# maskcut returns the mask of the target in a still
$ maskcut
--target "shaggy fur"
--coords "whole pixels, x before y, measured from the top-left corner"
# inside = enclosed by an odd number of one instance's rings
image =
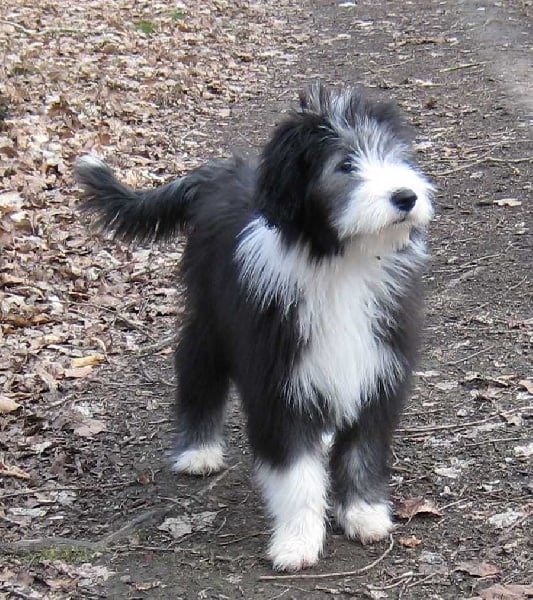
[[[431,217],[431,186],[413,164],[406,132],[393,105],[371,101],[358,89],[333,90],[317,84],[302,94],[300,108],[283,119],[264,148],[257,165],[235,158],[209,163],[157,189],[136,192],[119,183],[105,163],[92,156],[81,156],[75,167],[76,178],[85,191],[85,209],[96,214],[98,225],[124,239],[140,242],[172,238],[183,231],[188,237],[182,268],[187,290],[187,304],[181,337],[175,356],[177,378],[175,470],[194,474],[210,473],[223,467],[223,425],[228,386],[233,380],[242,399],[259,482],[274,529],[268,553],[276,569],[293,571],[314,564],[322,552],[328,491],[330,487],[334,512],[348,537],[371,543],[387,535],[392,526],[389,504],[387,462],[392,434],[402,408],[415,355],[420,303],[419,279],[426,256],[423,232]],[[331,447],[326,451],[322,437],[332,433]]]

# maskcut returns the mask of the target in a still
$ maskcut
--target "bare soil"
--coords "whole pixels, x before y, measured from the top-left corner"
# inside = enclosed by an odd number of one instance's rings
[[[4,191],[21,195],[29,220],[47,215],[47,225],[22,229],[0,191],[1,240],[4,247],[2,318],[5,363],[0,370],[1,397],[21,405],[4,413],[0,433],[0,598],[246,599],[371,598],[430,600],[533,597],[530,520],[533,504],[531,421],[533,400],[531,285],[532,105],[531,2],[400,1],[339,3],[327,0],[250,4],[216,2],[204,13],[191,3],[171,17],[155,2],[91,2],[93,32],[71,55],[57,46],[72,26],[81,27],[71,12],[57,12],[53,25],[43,8],[41,27],[57,28],[55,41],[41,46],[59,64],[77,57],[110,57],[91,105],[104,112],[110,100],[114,113],[98,119],[75,99],[84,93],[75,78],[70,96],[65,81],[58,101],[34,96],[27,64],[11,60],[27,39],[43,39],[33,19],[37,9],[17,5],[4,19],[4,74],[2,132],[15,141],[40,102],[79,122],[64,139],[55,167],[21,163],[24,147],[2,145]],[[431,230],[432,263],[426,277],[427,311],[424,347],[410,403],[396,438],[391,486],[399,521],[392,540],[366,548],[346,540],[331,521],[324,558],[302,578],[261,579],[273,574],[264,555],[269,530],[255,486],[236,398],[228,419],[228,469],[216,477],[195,479],[171,474],[164,457],[173,433],[170,412],[174,389],[171,354],[181,297],[173,291],[180,248],[134,250],[88,235],[78,221],[68,162],[79,150],[97,148],[133,183],[157,182],[216,154],[259,147],[302,85],[318,76],[331,84],[359,82],[373,89],[376,96],[396,99],[415,128],[417,156],[437,186],[436,217]],[[52,291],[41,289],[40,312],[22,312],[28,322],[15,319],[8,303],[18,296],[29,306],[31,292],[47,275],[67,311],[54,317]],[[173,78],[171,49],[182,52],[179,65],[189,91],[170,94],[165,82]],[[125,19],[157,24],[148,34],[124,25]],[[115,32],[113,40],[94,39],[101,22]],[[181,536],[159,528],[170,519],[180,519]],[[184,53],[179,31],[200,37]],[[147,80],[139,80],[138,61],[147,56]],[[130,71],[111,58],[122,55],[133,62]],[[50,246],[27,250],[40,235]],[[51,231],[70,233],[53,246]],[[22,181],[38,177],[35,194]],[[36,276],[39,255],[49,270]],[[188,61],[201,73],[190,81]],[[37,84],[52,94],[48,79]],[[91,126],[98,130],[98,139],[88,137]],[[137,111],[127,112],[125,97]]]

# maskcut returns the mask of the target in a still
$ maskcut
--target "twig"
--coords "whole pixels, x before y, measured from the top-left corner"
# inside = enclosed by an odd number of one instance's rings
[[[480,165],[481,164],[487,162],[510,164],[516,164],[524,162],[529,162],[533,161],[533,157],[530,156],[513,159],[506,159],[487,156],[470,163],[467,163],[445,171],[435,171],[430,174],[437,177],[445,176]]]
[[[73,548],[84,548],[96,551],[102,549],[98,541],[94,542],[89,540],[68,538],[69,537],[44,537],[40,538],[24,539],[9,543],[4,543],[0,544],[0,549],[5,551],[18,552],[36,551],[48,548],[61,546]]]
[[[465,502],[469,502],[471,501],[467,498],[460,498],[459,500],[453,501],[447,504],[440,507],[439,510],[442,512],[447,509],[455,505]]]
[[[494,345],[492,345],[487,347],[473,353],[455,361],[446,362],[445,364],[448,366],[453,366],[464,362],[472,358],[481,354],[489,351],[494,348]]]
[[[139,356],[143,356],[155,353],[160,350],[169,346],[176,344],[178,338],[177,335],[173,335],[164,338],[160,341],[156,343],[149,345],[139,349],[136,353]]]
[[[54,488],[47,487],[35,488],[32,489],[28,488],[0,495],[0,500],[3,500],[7,498],[19,496],[30,495],[37,493],[50,493],[60,491],[76,491],[83,490],[106,489],[120,488],[127,484],[103,484],[96,486],[62,486]]]
[[[162,508],[148,510],[135,517],[125,525],[121,527],[117,530],[103,537],[98,543],[99,546],[105,548],[115,541],[122,539],[128,535],[133,530],[137,529],[139,525],[144,524],[148,522],[152,522],[161,517],[164,516],[174,508],[175,502]]]
[[[438,71],[441,73],[445,73],[459,70],[464,69],[482,66],[487,63],[484,61],[480,62],[474,63],[464,63],[450,67],[443,68]]]
[[[527,281],[528,277],[527,274],[525,277],[516,284],[506,289],[505,296],[510,292],[516,289],[522,285],[523,283]]]
[[[467,427],[486,423],[491,417],[487,419],[479,420],[462,423],[457,423],[440,425],[430,426],[426,426],[415,428],[402,428],[396,429],[397,433],[406,433],[411,434],[424,433],[436,431],[455,429],[459,429]]]
[[[438,574],[436,573],[431,573],[421,579],[415,581],[406,585],[406,589],[410,589],[425,582],[434,577]]]
[[[7,20],[3,19],[0,19],[0,23],[3,23],[11,26],[29,35],[34,35],[35,33],[34,31],[30,30],[19,24],[12,21]]]
[[[257,537],[264,534],[264,532],[260,531],[261,532],[256,532],[248,535],[236,538],[230,539],[232,540],[223,541],[218,543],[219,546],[226,546],[241,542],[242,541],[252,538]]]
[[[511,437],[509,438],[493,438],[476,442],[470,443],[465,444],[464,447],[474,447],[493,443],[510,442],[515,441],[519,441],[523,439],[522,437]]]
[[[231,471],[241,465],[240,461],[227,468],[216,476],[211,479],[207,485],[198,492],[192,495],[196,498],[201,497],[212,490],[218,483],[228,475],[230,471]]]
[[[489,156],[482,160],[488,162],[501,163],[516,164],[524,162],[533,162],[533,156],[529,156],[512,159],[501,158],[493,157]]]
[[[394,547],[394,539],[392,535],[390,535],[390,543],[387,549],[375,560],[369,564],[361,568],[352,571],[311,574],[267,575],[261,576],[257,579],[264,581],[276,580],[305,579],[319,579],[356,576],[365,573],[373,568],[387,557]]]
[[[412,571],[407,571],[407,572],[397,577],[395,577],[390,580],[392,583],[387,584],[383,586],[368,586],[370,590],[382,591],[394,588],[411,581],[416,574]]]
[[[155,342],[155,338],[140,324],[120,313],[114,308],[110,308],[105,306],[88,302],[84,304],[92,307],[114,315],[115,319],[125,324],[131,328],[137,330],[148,338],[153,342]]]
[[[132,531],[136,529],[142,524],[146,524],[164,516],[174,508],[177,503],[177,500],[170,500],[165,506],[155,509],[151,509],[136,516],[122,527],[96,541],[58,537],[48,537],[20,540],[12,543],[0,544],[0,549],[16,552],[19,551],[38,550],[55,546],[62,546],[83,548],[87,548],[96,551],[102,551],[114,543],[125,537]],[[201,496],[211,489],[232,469],[241,463],[237,463],[220,474],[199,492],[196,496]]]
[[[85,548],[96,551],[100,551],[104,550],[114,542],[124,538],[141,524],[154,521],[170,512],[175,507],[175,501],[161,508],[148,510],[135,517],[119,529],[103,537],[96,541],[63,537],[49,537],[25,539],[10,543],[0,544],[0,549],[15,552],[40,550],[51,547],[62,546],[76,548]]]

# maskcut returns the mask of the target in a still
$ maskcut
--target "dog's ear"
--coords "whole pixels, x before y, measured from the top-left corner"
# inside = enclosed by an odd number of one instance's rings
[[[320,115],[327,113],[330,102],[331,91],[322,82],[317,81],[306,88],[299,93],[300,113],[313,113]]]
[[[311,251],[316,256],[338,252],[340,243],[335,232],[330,224],[328,211],[321,198],[316,192],[316,184],[330,149],[330,144],[335,143],[333,133],[328,127],[322,116],[312,112],[294,113],[279,126],[264,149],[259,168],[257,206],[271,224],[283,231],[286,238],[304,238],[310,243]]]
[[[307,149],[312,137],[307,122],[314,117],[309,114],[293,114],[278,126],[263,151],[259,168],[258,190],[259,194],[258,202],[262,211],[273,224],[278,225],[290,223],[295,220],[302,209],[310,174],[308,153]]]

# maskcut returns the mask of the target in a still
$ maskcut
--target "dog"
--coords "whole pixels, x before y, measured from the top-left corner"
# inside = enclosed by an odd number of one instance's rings
[[[394,104],[372,100],[359,87],[331,88],[318,82],[300,94],[300,105],[278,124],[256,162],[237,157],[210,162],[158,188],[137,192],[119,183],[108,166],[92,154],[79,157],[74,174],[85,195],[84,208],[95,216],[97,225],[124,240],[142,242],[171,239],[183,232],[187,237],[181,268],[187,292],[185,314],[175,359],[177,377],[176,430],[173,465],[176,472],[200,475],[216,472],[224,466],[223,423],[229,384],[234,382],[242,402],[259,485],[274,526],[267,552],[275,570],[296,571],[315,564],[323,550],[329,491],[336,520],[348,538],[370,543],[388,536],[393,526],[388,489],[388,459],[392,436],[404,403],[417,350],[421,303],[420,281],[427,257],[424,232],[432,216],[432,185],[414,164],[410,147],[410,136]]]

